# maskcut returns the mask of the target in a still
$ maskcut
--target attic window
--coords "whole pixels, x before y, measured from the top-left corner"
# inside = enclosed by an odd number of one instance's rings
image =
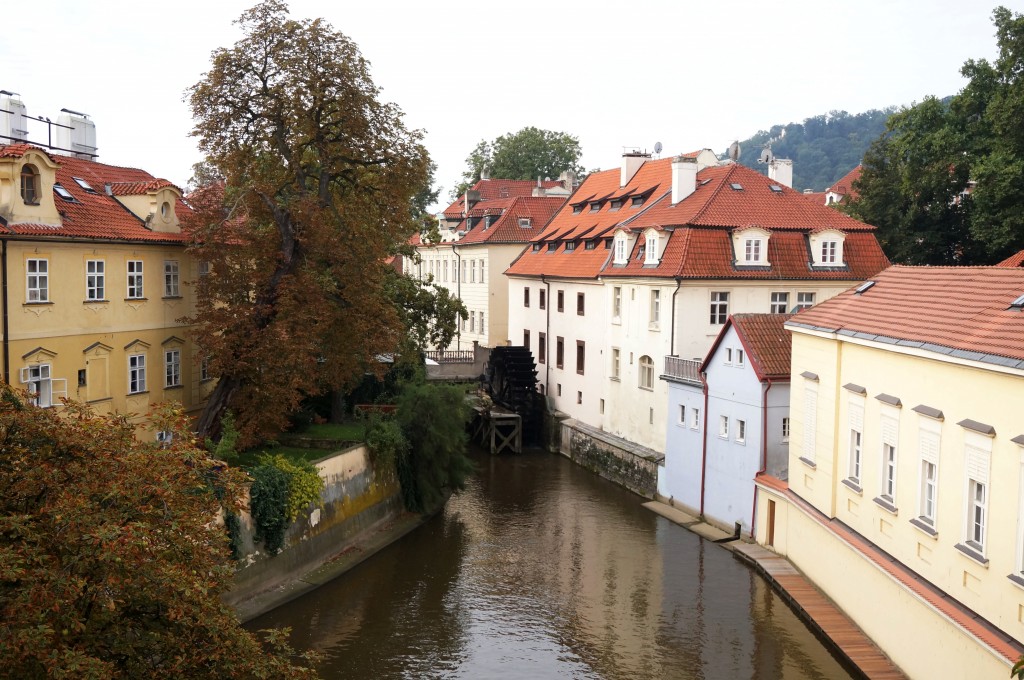
[[[486,215],[484,219],[484,228],[485,230],[489,229],[492,225],[494,220],[494,215]]]
[[[58,194],[63,200],[70,202],[75,202],[74,196],[65,188],[61,185],[56,182],[53,186],[54,192]]]
[[[518,226],[521,228],[531,228],[531,218],[527,217],[520,217],[518,220]]]
[[[613,240],[611,239],[605,239],[604,245],[606,250],[611,249],[612,247]]]
[[[590,203],[590,212],[596,212],[600,210],[603,202],[597,201]]]
[[[552,242],[547,244],[547,248],[548,252],[553,252],[557,250],[558,244],[557,242]]]
[[[576,248],[576,242],[574,241],[567,241],[565,244],[565,249],[567,252],[574,251]]]
[[[582,204],[577,204],[572,206],[573,208],[573,214],[578,214],[582,213],[584,205]]]
[[[712,181],[710,178],[709,178],[701,181],[699,185],[702,186],[706,185]]]
[[[542,248],[542,243],[538,242],[533,244],[533,251],[536,252],[541,250]]]
[[[738,183],[731,183],[730,186],[731,189],[737,191],[741,191],[744,189],[743,188],[742,184]]]
[[[81,178],[76,177],[71,178],[82,188],[89,193],[96,194],[97,192],[91,187],[87,181]]]
[[[623,199],[617,199],[611,201],[610,206],[610,210],[614,211],[618,210],[622,207],[623,203]]]
[[[646,250],[646,245],[639,245],[636,258],[638,260],[644,259]]]
[[[783,191],[781,186],[777,185],[770,185],[769,188],[772,192],[776,193],[780,193]]]
[[[635,196],[631,198],[631,207],[639,206],[643,204],[645,200],[645,196]]]
[[[864,293],[874,285],[875,285],[875,281],[870,280],[863,283],[855,289],[855,294],[859,295]],[[1024,296],[1021,297],[1024,298]]]
[[[28,205],[39,205],[39,174],[33,165],[25,164],[21,171],[21,184],[20,191],[23,201]]]
[[[590,239],[585,242],[585,250],[592,250],[596,249],[597,243],[596,239]]]

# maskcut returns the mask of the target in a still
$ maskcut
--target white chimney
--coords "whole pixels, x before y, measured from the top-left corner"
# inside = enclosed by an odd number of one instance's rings
[[[11,144],[27,140],[28,133],[26,119],[26,108],[23,102],[19,99],[17,94],[0,91],[0,145]]]
[[[88,159],[95,159],[97,149],[95,123],[89,119],[88,115],[67,109],[62,109],[57,121],[55,135],[56,153]]]
[[[623,153],[620,181],[620,187],[625,187],[629,181],[630,181],[646,160],[650,159],[651,155],[648,153],[634,151]]]
[[[672,160],[672,203],[676,204],[683,200],[695,191],[698,168],[697,157],[677,156]]]
[[[768,174],[769,178],[786,187],[792,188],[793,180],[793,163],[791,159],[773,159],[769,164],[769,170]]]

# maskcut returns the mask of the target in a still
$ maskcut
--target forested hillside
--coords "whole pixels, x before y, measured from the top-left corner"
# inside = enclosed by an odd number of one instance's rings
[[[879,110],[875,109],[853,115],[843,111],[835,111],[805,119],[802,123],[772,126],[769,131],[761,130],[749,139],[740,141],[741,151],[740,162],[767,174],[767,165],[757,162],[766,143],[771,143],[772,153],[778,158],[787,158],[793,160],[794,188],[823,191],[861,162],[869,145],[884,132],[887,118],[896,111],[896,106]]]

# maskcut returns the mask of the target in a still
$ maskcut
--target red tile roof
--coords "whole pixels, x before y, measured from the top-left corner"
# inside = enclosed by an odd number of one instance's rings
[[[774,380],[789,379],[791,362],[791,333],[784,328],[784,323],[794,315],[788,314],[737,314],[729,318],[747,352],[748,358],[760,381],[769,378]]]
[[[49,155],[58,164],[55,180],[76,199],[71,203],[58,196],[54,197],[55,205],[61,216],[60,226],[25,223],[10,223],[0,227],[3,232],[16,235],[92,239],[185,243],[188,237],[185,233],[154,232],[112,196],[105,195],[104,184],[129,186],[141,193],[136,187],[145,186],[157,189],[172,185],[165,180],[159,180],[143,170],[113,166],[68,156]],[[0,157],[21,157],[29,146],[17,144],[0,148]],[[174,209],[180,221],[191,211],[187,205],[178,200]],[[88,192],[75,181],[76,177],[85,180],[96,192]]]
[[[470,190],[479,192],[481,202],[487,202],[502,199],[531,196],[538,183],[534,180],[482,179],[472,186]],[[463,193],[442,212],[447,219],[458,219],[464,215],[465,192]],[[561,182],[554,180],[546,180],[541,182],[541,186],[545,188],[552,188],[561,186]]]
[[[525,243],[531,240],[541,232],[552,216],[565,202],[565,196],[550,196],[538,197],[528,196],[489,202],[486,214],[493,215],[500,215],[490,227],[485,229],[484,220],[477,224],[463,237],[458,241],[458,245],[466,245],[480,243]],[[519,219],[529,219],[530,227],[519,226]]]
[[[817,204],[826,205],[826,192],[806,192],[806,191],[801,194],[801,196],[810,201]]]
[[[849,199],[855,200],[860,196],[853,188],[853,183],[861,177],[862,171],[862,165],[858,165],[828,188],[827,192],[834,193],[849,197]]]
[[[860,333],[897,341],[901,344],[927,349],[957,356],[1024,368],[1024,309],[1010,307],[1013,301],[1024,294],[1024,269],[1007,267],[915,267],[895,265],[873,277],[874,285],[859,295],[852,289],[799,314],[789,325],[818,328],[846,335]],[[1005,357],[1012,361],[1000,360],[993,357]]]
[[[1002,267],[1024,267],[1024,250],[1022,250],[1004,260],[996,265]]]
[[[746,166],[732,164],[705,168],[698,173],[696,190],[676,205],[671,202],[671,158],[645,162],[624,190],[619,188],[620,173],[618,169],[591,174],[556,215],[538,240],[544,242],[541,249],[525,251],[506,273],[515,276],[545,275],[578,278],[595,278],[599,276],[833,280],[862,281],[889,265],[873,233],[874,228],[831,208],[808,201],[800,193],[776,183]],[[659,265],[646,265],[638,253],[644,239],[637,238],[627,265],[610,265],[608,251],[567,250],[560,243],[554,253],[548,249],[548,242],[592,228],[583,238],[610,238],[617,226],[638,232],[650,227],[668,234]],[[731,232],[756,225],[771,232],[766,251],[770,267],[735,267]],[[843,231],[845,267],[811,268],[807,234],[824,229]],[[612,210],[609,202],[593,213],[587,203],[601,197],[649,193],[643,208],[632,208],[628,199],[619,210]],[[573,206],[586,204],[581,213],[574,213]]]

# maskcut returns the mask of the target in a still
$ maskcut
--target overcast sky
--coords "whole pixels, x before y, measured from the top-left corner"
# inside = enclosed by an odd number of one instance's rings
[[[293,18],[323,16],[360,46],[384,99],[397,103],[405,113],[407,126],[426,130],[426,146],[437,165],[443,200],[463,172],[466,157],[477,142],[531,125],[577,135],[583,150],[582,163],[587,169],[617,167],[624,146],[650,149],[662,141],[665,155],[709,147],[718,152],[760,130],[838,109],[852,113],[954,94],[964,86],[958,70],[966,58],[994,58],[996,51],[990,4],[980,0],[861,0],[854,2],[791,0],[769,3],[761,0],[584,2],[330,2],[326,0],[294,0],[289,4]],[[183,94],[207,70],[212,49],[233,44],[240,35],[232,22],[253,0],[183,0],[167,4],[114,0],[50,0],[44,16],[10,26],[0,41],[0,88],[19,93],[30,115],[54,118],[63,107],[89,114],[95,122],[101,162],[140,168],[184,186],[199,155],[189,134],[193,122]],[[1003,3],[1015,11],[1024,10],[1024,0]]]

